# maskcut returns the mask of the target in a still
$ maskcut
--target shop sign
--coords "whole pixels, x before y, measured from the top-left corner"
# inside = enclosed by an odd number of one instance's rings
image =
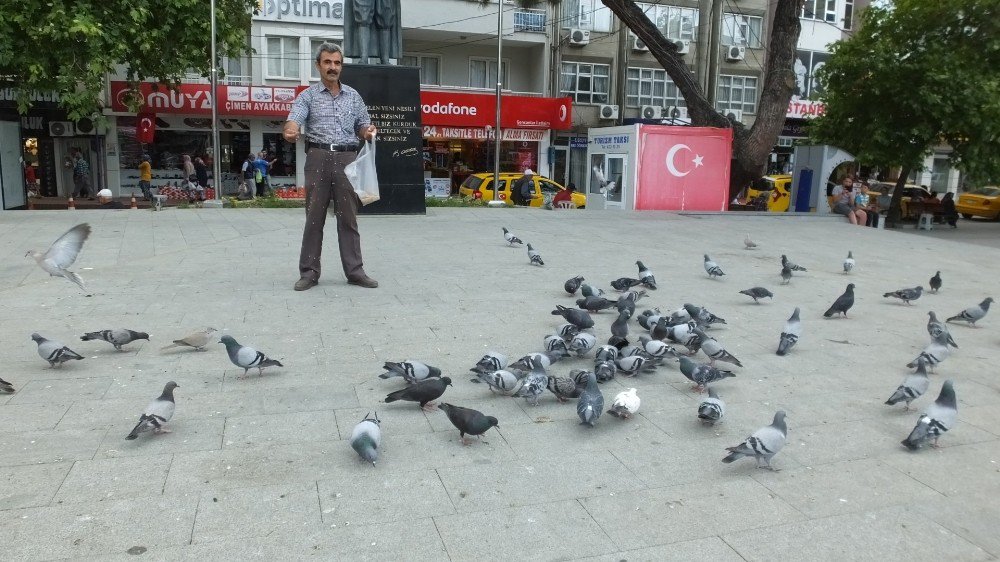
[[[494,138],[492,129],[465,127],[453,127],[431,126],[424,125],[423,130],[423,138],[441,138],[465,140],[490,140]],[[545,138],[546,132],[541,130],[519,129],[503,129],[501,135],[502,141],[540,142]]]
[[[344,2],[336,0],[258,0],[258,13],[253,15],[254,20],[296,23],[304,23],[343,26],[344,21]]]
[[[420,91],[422,124],[462,127],[477,127],[496,126],[496,97],[493,95],[465,92]],[[572,98],[555,98],[509,95],[503,95],[501,102],[501,126],[506,129],[546,129],[564,130],[572,127]]]
[[[287,117],[293,101],[299,92],[307,87],[231,86],[218,86],[217,97],[220,101],[218,114],[225,116],[238,116]],[[140,92],[143,102],[141,110],[162,114],[167,113],[207,115],[211,113],[210,84],[181,84],[175,91],[162,84],[154,90],[154,84],[145,82],[140,84]],[[127,83],[122,81],[111,82],[112,110],[116,112],[130,112],[126,100],[130,90]]]
[[[632,137],[628,134],[613,134],[611,135],[600,135],[591,137],[590,142],[594,145],[595,149],[599,149],[605,151],[618,151],[624,149],[630,142]]]
[[[585,137],[569,137],[569,144],[570,148],[587,148],[588,144],[588,139]]]
[[[28,94],[29,99],[35,108],[49,107],[53,107],[57,106],[61,98],[59,93],[53,91],[49,92],[39,92],[35,91]],[[16,88],[8,87],[0,87],[0,106],[9,107],[14,107],[18,100],[18,96]]]
[[[808,118],[812,118],[825,114],[825,106],[823,102],[799,99],[793,99],[789,102],[786,114],[786,118],[793,118],[797,119]]]

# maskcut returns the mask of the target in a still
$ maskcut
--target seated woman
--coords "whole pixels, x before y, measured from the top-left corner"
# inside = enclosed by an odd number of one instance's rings
[[[560,191],[556,194],[552,200],[553,207],[558,208],[558,204],[562,202],[572,202],[572,194],[577,190],[574,182],[570,182],[566,189]]]
[[[848,221],[853,225],[866,226],[867,216],[865,211],[858,208],[855,199],[853,191],[853,185],[854,179],[852,175],[848,175],[843,178],[841,186],[836,187],[833,191],[833,204],[832,209],[834,213],[841,214],[847,217]]]

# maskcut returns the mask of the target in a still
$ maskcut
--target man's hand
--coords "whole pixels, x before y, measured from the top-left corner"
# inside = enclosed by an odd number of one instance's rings
[[[368,126],[361,128],[361,136],[365,141],[370,141],[376,136],[377,132],[377,128],[373,125],[368,125]]]
[[[298,141],[300,136],[299,127],[298,123],[294,121],[287,121],[283,128],[283,136],[286,141],[293,143]]]

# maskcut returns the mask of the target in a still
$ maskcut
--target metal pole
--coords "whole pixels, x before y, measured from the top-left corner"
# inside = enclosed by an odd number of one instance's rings
[[[211,114],[213,158],[213,163],[212,167],[215,191],[215,199],[221,203],[222,185],[220,158],[217,103],[218,73],[216,54],[216,0],[210,0],[211,40],[210,50],[211,64],[210,76],[211,84]]]
[[[494,162],[493,197],[494,201],[497,201],[499,197],[499,178],[501,131],[501,100],[502,76],[502,0],[497,0],[498,7],[497,26],[497,72],[496,95],[495,149]],[[511,189],[511,195],[513,199],[513,189]]]

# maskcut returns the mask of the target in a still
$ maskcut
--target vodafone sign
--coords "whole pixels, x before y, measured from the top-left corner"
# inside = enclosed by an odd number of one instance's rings
[[[218,114],[224,116],[253,116],[286,118],[291,108],[291,103],[304,87],[218,86],[217,95],[220,104]],[[175,91],[162,84],[155,89],[153,83],[141,83],[139,91],[142,101],[141,111],[195,115],[210,115],[211,108],[210,84],[181,84]],[[116,112],[130,112],[126,102],[130,91],[127,83],[122,81],[112,81],[111,86],[112,110]]]
[[[494,95],[462,92],[421,91],[421,116],[423,125],[434,125],[458,127],[483,127],[495,125],[495,107],[496,99]],[[501,102],[501,126],[505,128],[528,129],[549,129],[563,130],[571,128],[572,98],[555,98],[503,95]]]

